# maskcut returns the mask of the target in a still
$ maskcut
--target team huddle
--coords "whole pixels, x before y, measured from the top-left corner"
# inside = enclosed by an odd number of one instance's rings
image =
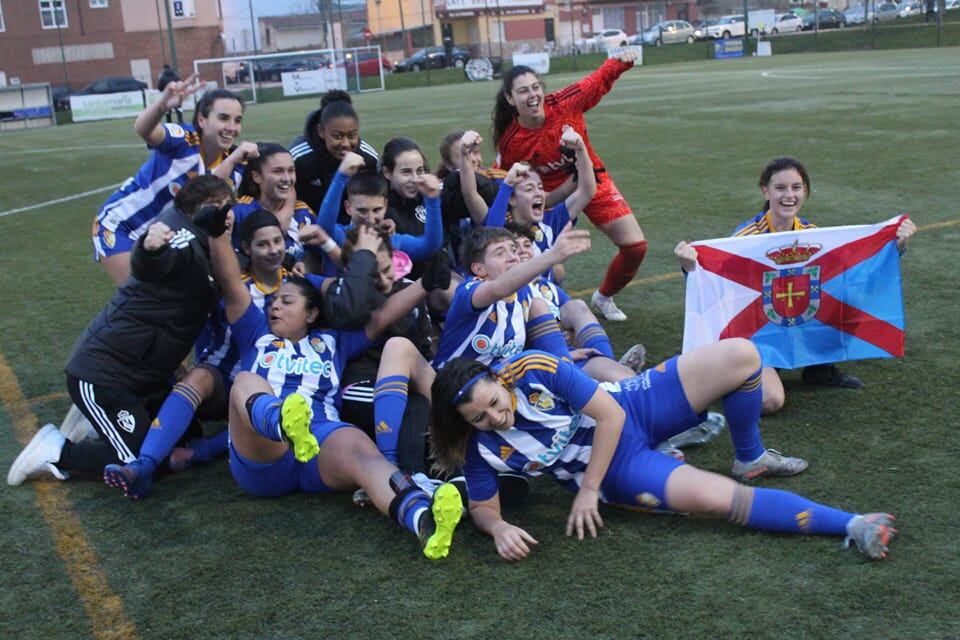
[[[118,287],[112,298],[79,337],[66,364],[67,387],[74,404],[61,426],[44,426],[13,462],[6,480],[13,486],[40,475],[94,474],[132,499],[147,498],[164,475],[227,456],[234,482],[255,496],[353,491],[356,504],[370,504],[414,535],[428,559],[446,558],[464,512],[494,541],[498,555],[513,562],[527,557],[538,541],[501,517],[501,501],[522,502],[531,476],[550,475],[575,495],[566,524],[566,535],[597,536],[600,502],[636,509],[714,515],[756,530],[842,536],[872,559],[884,558],[896,530],[890,513],[847,513],[789,492],[753,486],[758,478],[801,474],[809,463],[765,447],[759,429],[760,416],[778,411],[786,399],[777,369],[766,367],[748,339],[724,339],[645,369],[645,349],[637,344],[618,357],[601,322],[628,319],[613,299],[637,275],[648,246],[635,216],[589,142],[584,118],[635,60],[624,51],[581,80],[550,94],[534,70],[518,65],[505,72],[493,112],[494,167],[485,167],[477,131],[452,131],[440,140],[440,169],[432,175],[420,144],[406,137],[391,138],[380,153],[360,136],[360,119],[346,92],[329,91],[289,147],[270,142],[242,142],[244,101],[226,89],[208,90],[197,102],[192,125],[162,122],[200,87],[193,77],[166,85],[159,102],[140,113],[134,128],[151,150],[147,161],[100,209],[93,227],[94,256]],[[815,226],[798,215],[811,187],[805,167],[793,158],[776,158],[760,174],[765,208],[737,228],[734,235],[765,234]],[[565,262],[591,249],[591,235],[578,224],[581,213],[619,248],[588,304],[564,292]],[[729,476],[687,465],[678,446],[714,435],[727,426],[736,452]],[[863,382],[826,363],[803,370],[804,383],[859,389]],[[697,267],[696,247],[681,241],[674,251],[685,273]],[[916,226],[906,218],[896,233],[901,254]],[[203,426],[224,421],[228,428],[215,434]],[[706,413],[718,401],[724,415]]]

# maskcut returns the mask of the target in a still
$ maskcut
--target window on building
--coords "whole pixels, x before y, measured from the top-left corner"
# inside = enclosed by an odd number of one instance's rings
[[[625,8],[621,6],[622,7],[602,7],[602,24],[604,29],[625,29]]]
[[[47,29],[63,28],[68,26],[66,10],[64,0],[39,0],[39,6],[42,28]]]
[[[108,8],[108,0],[89,0],[89,4],[90,8]]]

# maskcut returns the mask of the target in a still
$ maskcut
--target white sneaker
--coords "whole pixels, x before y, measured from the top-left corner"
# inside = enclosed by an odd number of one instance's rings
[[[66,439],[53,424],[48,424],[42,427],[13,462],[7,477],[8,484],[12,486],[18,486],[28,479],[45,472],[50,473],[59,480],[65,480],[70,476],[56,467],[55,462],[59,460]]]
[[[591,298],[591,305],[606,319],[610,321],[625,321],[627,318],[626,314],[617,307],[612,297],[608,297],[601,294],[596,289]]]
[[[638,343],[634,345],[620,358],[619,363],[624,366],[639,374],[642,370],[645,364],[646,349],[643,344]]]
[[[100,435],[85,416],[76,405],[72,405],[58,430],[66,439],[76,443],[89,439],[94,440],[100,439]]]
[[[429,495],[432,496],[439,487],[444,484],[444,481],[437,479],[430,478],[420,471],[412,475],[411,478],[416,485],[422,490]]]

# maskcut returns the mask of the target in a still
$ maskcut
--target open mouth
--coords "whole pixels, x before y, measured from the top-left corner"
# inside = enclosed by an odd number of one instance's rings
[[[543,213],[544,207],[544,200],[538,199],[533,201],[532,206],[532,211],[536,213]]]

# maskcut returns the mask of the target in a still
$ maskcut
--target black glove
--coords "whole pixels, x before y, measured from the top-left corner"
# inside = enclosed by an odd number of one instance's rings
[[[441,250],[437,252],[428,264],[421,278],[421,284],[427,292],[439,289],[444,290],[450,286],[451,282],[451,267],[449,258],[446,252]]]
[[[226,229],[226,216],[232,206],[231,202],[218,207],[214,205],[205,205],[201,207],[194,213],[193,220],[194,224],[207,232],[210,237],[216,238],[222,236]]]

